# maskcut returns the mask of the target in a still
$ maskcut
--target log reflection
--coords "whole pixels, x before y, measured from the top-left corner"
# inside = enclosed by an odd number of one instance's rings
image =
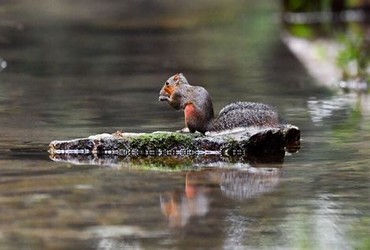
[[[281,173],[281,168],[272,167],[266,168],[258,168],[252,167],[248,164],[243,164],[245,168],[237,169],[206,169],[198,171],[191,171],[186,174],[185,181],[185,186],[183,190],[177,190],[160,195],[160,203],[161,211],[166,217],[170,227],[183,227],[188,224],[192,217],[201,217],[206,215],[212,208],[212,203],[213,197],[219,194],[225,198],[237,201],[242,201],[258,197],[266,193],[273,191],[278,184]]]

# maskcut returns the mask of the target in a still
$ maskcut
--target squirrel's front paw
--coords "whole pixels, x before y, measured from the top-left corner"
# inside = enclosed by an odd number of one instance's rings
[[[168,96],[160,95],[159,97],[159,101],[168,101],[169,99],[169,97]]]
[[[182,133],[189,133],[190,132],[188,128],[186,127],[180,130],[178,130],[175,132]]]

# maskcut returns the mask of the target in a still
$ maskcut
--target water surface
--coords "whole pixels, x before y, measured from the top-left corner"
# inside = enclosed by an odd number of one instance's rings
[[[78,248],[105,249],[202,248],[227,249],[236,248],[269,249],[369,249],[370,205],[369,195],[370,125],[369,97],[337,93],[318,86],[280,40],[280,32],[277,16],[278,7],[271,3],[247,1],[241,5],[207,9],[201,5],[185,5],[179,16],[191,16],[169,23],[158,17],[174,18],[170,11],[159,4],[153,14],[144,7],[122,3],[93,5],[94,1],[79,15],[74,12],[84,1],[63,6],[45,5],[45,10],[32,8],[23,1],[16,4],[7,3],[2,6],[4,13],[0,27],[0,56],[8,65],[0,74],[0,245],[2,249]],[[260,101],[276,106],[287,121],[300,127],[302,134],[301,152],[286,157],[283,164],[264,165],[257,168],[246,163],[231,164],[226,168],[213,164],[205,166],[188,161],[184,170],[171,171],[149,170],[146,163],[124,161],[118,165],[107,166],[64,163],[51,161],[46,151],[48,143],[55,139],[67,139],[120,130],[132,132],[173,131],[183,127],[183,114],[158,101],[158,91],[169,75],[182,71],[191,83],[204,85],[212,96],[216,110],[235,100]],[[214,12],[205,20],[197,16]]]

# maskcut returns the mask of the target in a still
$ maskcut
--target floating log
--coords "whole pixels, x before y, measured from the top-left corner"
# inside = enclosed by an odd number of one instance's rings
[[[52,159],[67,159],[71,155],[80,157],[84,155],[94,155],[109,159],[128,156],[132,157],[145,156],[173,156],[218,155],[224,157],[244,156],[262,158],[284,155],[285,150],[289,152],[294,152],[299,149],[300,141],[300,131],[296,126],[290,125],[283,125],[278,128],[257,129],[256,127],[245,128],[239,131],[219,133],[210,133],[205,136],[197,133],[164,132],[142,133],[126,133],[118,132],[111,134],[106,133],[78,139],[59,141],[52,141],[49,145],[49,153]]]

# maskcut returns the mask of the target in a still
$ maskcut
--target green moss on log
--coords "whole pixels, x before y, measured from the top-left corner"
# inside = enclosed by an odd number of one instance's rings
[[[132,139],[129,144],[132,149],[135,149],[141,152],[153,150],[157,151],[160,150],[164,151],[173,150],[197,150],[196,146],[194,145],[193,141],[197,136],[191,134],[175,133],[153,133],[149,134],[143,134],[133,138]]]

